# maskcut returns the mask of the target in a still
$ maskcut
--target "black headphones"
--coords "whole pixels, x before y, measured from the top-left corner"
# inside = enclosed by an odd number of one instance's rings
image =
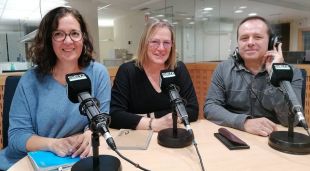
[[[269,39],[268,46],[268,50],[273,50],[274,45],[277,48],[280,43],[281,43],[280,38],[280,37],[274,34],[271,34]],[[239,63],[243,63],[243,59],[241,57],[239,53],[239,49],[240,48],[236,47],[234,53],[233,51],[232,58],[233,58],[235,62]]]

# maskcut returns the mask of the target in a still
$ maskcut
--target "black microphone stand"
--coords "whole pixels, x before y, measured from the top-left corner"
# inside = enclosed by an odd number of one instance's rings
[[[299,132],[294,132],[294,125],[295,115],[289,113],[288,118],[288,131],[276,131],[272,132],[269,136],[269,140],[268,144],[273,148],[279,151],[292,154],[309,154],[310,152],[310,137],[304,134],[298,133]]]
[[[177,128],[177,114],[175,110],[175,105],[174,103],[172,104],[173,108],[172,118],[173,120],[173,128],[169,128],[159,131],[157,136],[158,144],[159,144],[165,147],[174,148],[182,148],[191,145],[194,138],[193,134],[192,134],[188,131],[185,129],[181,128]]]
[[[100,141],[99,139],[100,135],[98,126],[98,120],[102,119],[105,116],[102,114],[98,114],[98,115],[92,118],[87,118],[90,122],[90,129],[92,132],[92,142],[93,156],[82,159],[73,165],[72,169],[70,170],[75,171],[120,171],[122,170],[120,160],[117,158],[113,156],[109,155],[99,155],[99,151]],[[85,110],[84,106],[87,102],[82,102],[80,105],[79,109],[81,114],[87,116]]]

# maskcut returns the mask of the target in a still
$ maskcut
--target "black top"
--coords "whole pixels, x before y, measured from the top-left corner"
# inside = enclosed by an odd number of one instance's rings
[[[133,61],[122,64],[119,68],[116,75],[112,89],[111,106],[110,110],[111,120],[110,127],[120,129],[120,128],[135,129],[142,117],[136,114],[145,114],[154,112],[156,118],[160,118],[168,113],[172,112],[172,106],[170,102],[169,95],[162,92],[158,93],[153,87],[148,78],[144,70],[137,67]],[[186,102],[185,106],[188,113],[190,123],[197,120],[198,116],[198,102],[191,78],[183,62],[178,62],[175,70],[174,71],[176,75],[176,85],[179,86],[180,90],[179,94]]]

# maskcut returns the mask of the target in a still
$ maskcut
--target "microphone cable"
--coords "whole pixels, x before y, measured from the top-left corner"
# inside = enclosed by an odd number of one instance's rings
[[[126,157],[121,154],[118,150],[118,149],[113,150],[123,159],[125,160],[136,167],[136,168],[140,168],[138,169],[145,171],[151,171],[141,166],[137,163],[135,163]]]
[[[200,163],[202,170],[202,171],[206,171],[205,170],[201,156],[196,142],[194,138],[193,140],[193,144],[196,150],[197,154],[199,158]]]
[[[202,171],[206,171],[205,170],[201,156],[196,142],[194,138],[192,142],[194,146],[198,156],[202,170]],[[182,98],[180,99],[183,101],[184,105],[184,107],[187,103],[186,99]],[[180,88],[177,86],[175,86],[178,92],[179,92]],[[194,133],[192,132],[191,132],[192,134]]]
[[[135,163],[121,154],[118,150],[115,144],[113,139],[110,139],[110,141],[106,140],[109,147],[114,151],[123,159],[135,166],[135,167],[140,169],[144,171],[151,171],[149,170],[144,168],[139,165],[140,164]],[[79,108],[82,114],[87,116],[86,111],[88,105],[98,106],[99,105],[99,101],[95,98],[88,98],[90,99],[83,100],[80,105]],[[101,119],[100,114],[96,116],[99,119]],[[108,119],[108,121],[107,125],[111,124],[110,123],[110,119]],[[88,102],[92,102],[92,103],[87,105]]]

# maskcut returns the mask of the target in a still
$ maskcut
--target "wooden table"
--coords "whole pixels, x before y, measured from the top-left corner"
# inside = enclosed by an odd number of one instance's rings
[[[205,168],[208,171],[251,171],[255,170],[260,171],[266,170],[281,171],[291,171],[295,170],[302,171],[310,170],[310,155],[294,155],[280,152],[273,149],[268,145],[268,137],[263,137],[254,135],[244,132],[229,128],[226,128],[250,145],[250,149],[230,151],[218,140],[212,135],[221,127],[206,120],[200,120],[191,124],[192,128],[194,132],[200,153],[201,153]],[[200,171],[201,169],[198,157],[193,145],[185,148],[175,149],[163,147],[157,144],[157,133],[154,133],[149,148],[146,150],[120,150],[121,153],[130,159],[144,167],[153,171]],[[116,156],[121,160],[123,171],[137,171],[138,169],[122,159],[113,151],[108,148],[103,138],[101,139],[100,154],[107,154]],[[24,157],[9,169],[9,171],[31,171],[33,169],[28,157]],[[295,131],[307,134],[301,127],[295,129]],[[113,136],[117,134],[118,130],[110,130]],[[279,125],[277,129],[282,130],[288,129]]]

